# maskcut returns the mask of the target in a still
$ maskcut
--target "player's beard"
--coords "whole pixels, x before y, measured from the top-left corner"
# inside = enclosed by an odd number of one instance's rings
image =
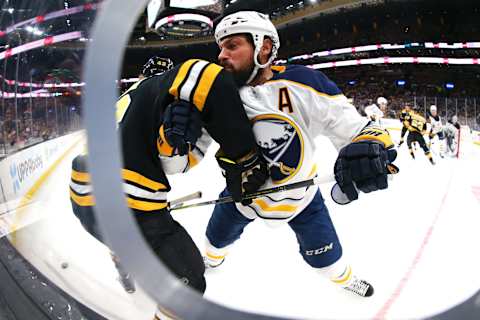
[[[239,70],[235,70],[231,67],[226,66],[226,70],[232,73],[234,80],[235,83],[238,88],[240,88],[247,85],[247,83],[246,83],[254,69],[254,64],[252,63],[247,67],[243,69]]]

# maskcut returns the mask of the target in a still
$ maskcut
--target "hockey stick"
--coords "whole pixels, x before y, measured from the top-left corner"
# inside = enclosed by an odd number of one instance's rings
[[[202,197],[202,192],[200,191],[198,191],[191,194],[178,198],[168,202],[168,204],[167,208],[171,210],[174,207],[183,205],[184,202],[195,199],[198,199]]]
[[[333,174],[324,176],[293,183],[279,186],[262,190],[246,195],[243,199],[253,199],[270,194],[285,191],[292,190],[296,189],[329,182],[333,182],[335,180]],[[235,200],[230,196],[226,196],[213,200],[185,205],[179,205],[171,207],[170,206],[170,210],[177,210],[202,206],[220,204],[232,202]]]

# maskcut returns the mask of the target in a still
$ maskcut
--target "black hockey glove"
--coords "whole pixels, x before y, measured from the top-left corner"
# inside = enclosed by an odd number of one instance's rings
[[[198,139],[202,134],[202,128],[201,113],[194,105],[182,100],[177,100],[168,105],[164,114],[163,124],[160,129],[159,148],[162,155],[172,156],[173,155],[186,155],[196,143]]]
[[[379,127],[373,125],[369,125],[362,130],[353,140],[353,142],[341,149],[334,167],[335,178],[341,190],[348,198],[351,201],[358,199],[358,193],[357,189],[367,193],[378,190],[388,188],[388,183],[387,174],[394,174],[400,170],[391,163],[397,158],[397,152],[393,147],[393,143],[390,136],[387,131]]]
[[[231,194],[235,202],[241,202],[244,206],[252,203],[252,199],[247,199],[241,200],[245,193],[252,193],[258,190],[265,182],[269,176],[269,172],[267,164],[262,155],[256,151],[251,153],[247,156],[237,161],[226,158],[220,149],[216,154],[216,158],[219,165],[223,170],[226,180],[227,188]]]

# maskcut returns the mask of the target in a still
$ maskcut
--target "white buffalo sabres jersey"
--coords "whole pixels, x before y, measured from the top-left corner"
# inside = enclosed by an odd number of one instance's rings
[[[368,118],[376,123],[380,125],[380,119],[384,117],[384,113],[383,112],[376,104],[371,104],[373,105],[366,106],[364,110]]]
[[[431,128],[432,133],[437,133],[442,131],[443,129],[441,118],[439,115],[434,116],[430,114],[429,113],[429,117]]]
[[[303,66],[273,67],[274,77],[262,85],[242,88],[240,94],[248,116],[252,122],[255,136],[265,158],[270,165],[271,177],[261,189],[313,178],[316,174],[316,164],[314,139],[321,134],[327,136],[338,149],[351,142],[352,138],[367,124],[368,120],[360,116],[354,106],[350,104],[334,83],[329,80],[323,73]],[[251,205],[245,206],[238,204],[237,208],[247,217],[252,219],[258,217],[271,221],[289,221],[304,209],[313,200],[317,187],[309,187],[272,194],[255,200]]]

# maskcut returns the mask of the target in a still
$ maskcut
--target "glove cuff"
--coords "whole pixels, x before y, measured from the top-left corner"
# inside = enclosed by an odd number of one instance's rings
[[[373,124],[369,124],[361,130],[359,134],[352,139],[352,142],[371,141],[378,142],[383,145],[386,149],[390,148],[394,146],[392,139],[387,130],[383,129],[383,128]]]
[[[168,143],[166,137],[165,139],[164,126],[162,125],[159,130],[159,136],[157,140],[157,149],[160,155],[170,157],[174,155],[174,148]]]

